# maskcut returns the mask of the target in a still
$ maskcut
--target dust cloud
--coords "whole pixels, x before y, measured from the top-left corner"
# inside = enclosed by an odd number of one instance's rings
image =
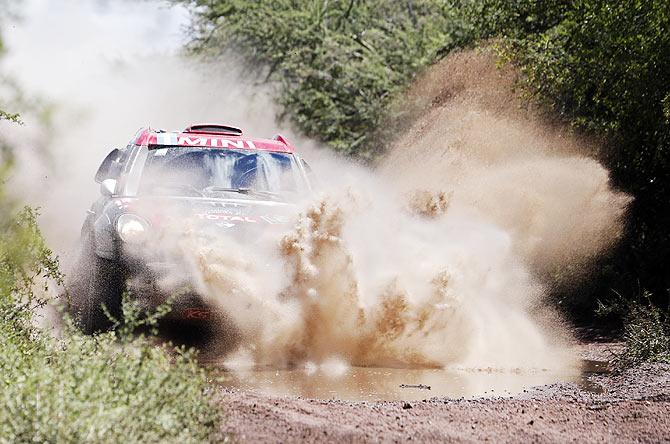
[[[348,365],[427,368],[576,369],[567,332],[545,303],[549,284],[545,276],[575,264],[587,264],[617,240],[628,198],[610,189],[607,171],[585,154],[583,142],[513,106],[508,73],[497,71],[487,56],[464,54],[449,58],[419,80],[407,98],[417,110],[413,126],[396,140],[376,171],[357,166],[318,148],[318,144],[286,131],[316,171],[320,184],[317,193],[291,210],[291,222],[284,230],[264,233],[251,244],[223,234],[207,241],[184,225],[160,236],[162,244],[171,243],[184,265],[185,276],[209,305],[225,315],[238,339],[219,356],[220,360],[248,359],[257,364],[284,367],[342,362]],[[87,207],[98,191],[92,180],[97,165],[111,147],[125,144],[136,128],[149,122],[169,130],[199,121],[223,122],[243,127],[249,135],[272,136],[275,125],[271,85],[254,85],[231,57],[214,66],[172,54],[142,54],[131,59],[97,60],[58,101],[51,130],[39,136],[30,123],[13,136],[22,153],[14,187],[43,210],[41,224],[49,240],[61,252],[72,250]],[[38,153],[52,152],[52,163],[42,162]],[[173,290],[174,282],[161,282],[167,292]],[[231,343],[222,329],[220,342]]]
[[[629,197],[610,188],[607,171],[590,156],[598,146],[545,119],[535,110],[522,107],[513,90],[514,72],[497,69],[491,54],[470,52],[453,55],[420,78],[408,96],[420,110],[408,131],[397,139],[374,173],[331,159],[316,169],[335,172],[341,177],[327,179],[319,198],[303,207],[291,232],[271,241],[261,258],[272,257],[275,267],[261,282],[287,276],[289,281],[272,290],[258,284],[258,272],[268,265],[242,246],[235,249],[244,259],[231,266],[230,248],[222,258],[215,247],[200,250],[192,273],[213,305],[241,320],[246,329],[246,347],[254,362],[276,366],[326,362],[335,357],[356,366],[417,367],[567,368],[576,364],[569,352],[569,333],[547,303],[548,290],[559,280],[583,279],[583,269],[618,240]],[[235,294],[235,307],[231,309],[226,294]],[[277,267],[275,245],[279,244],[281,267]]]
[[[345,186],[345,191],[327,191],[298,214],[293,230],[258,240],[251,246],[233,243],[231,239],[220,239],[217,244],[199,245],[195,237],[184,241],[183,257],[189,258],[189,275],[210,305],[231,316],[241,331],[241,348],[258,364],[279,367],[324,363],[336,358],[355,366],[433,368],[458,365],[466,368],[531,369],[563,369],[574,364],[566,347],[568,339],[538,323],[540,315],[531,316],[533,304],[544,300],[544,290],[515,252],[511,236],[499,227],[474,217],[467,209],[451,208],[442,217],[427,217],[408,208],[401,195],[393,194],[388,185],[368,179],[365,186]]]
[[[541,110],[521,100],[516,90],[517,73],[510,67],[498,68],[493,53],[470,51],[453,54],[432,68],[415,82],[402,105],[411,109],[417,122],[395,141],[388,155],[382,160],[378,170],[400,187],[416,187],[450,193],[452,205],[468,207],[478,216],[500,227],[512,236],[515,252],[536,272],[544,277],[564,273],[564,278],[578,278],[576,271],[612,246],[621,235],[624,215],[631,198],[610,188],[608,171],[593,158],[599,153],[599,143],[574,134],[566,125],[555,122]]]

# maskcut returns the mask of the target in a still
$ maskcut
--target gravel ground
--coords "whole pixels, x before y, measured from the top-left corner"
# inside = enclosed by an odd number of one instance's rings
[[[581,383],[562,383],[533,388],[513,397],[491,397],[468,400],[435,398],[416,402],[352,402],[333,400],[318,400],[289,397],[274,397],[248,391],[220,388],[219,396],[227,417],[223,428],[234,440],[242,442],[384,442],[427,441],[453,442],[472,441],[517,442],[661,442],[670,440],[670,366],[665,364],[647,364],[620,374],[591,374]],[[582,346],[581,354],[584,359],[604,360],[622,348],[618,343],[589,343]]]

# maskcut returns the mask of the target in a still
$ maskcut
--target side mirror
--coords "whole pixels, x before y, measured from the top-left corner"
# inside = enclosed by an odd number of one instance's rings
[[[115,162],[117,162],[120,157],[121,153],[119,149],[113,149],[105,158],[98,169],[95,175],[95,181],[98,183],[102,183],[102,181],[110,177],[114,173],[113,168]]]
[[[105,196],[109,197],[114,195],[116,191],[117,180],[113,179],[106,179],[101,182],[101,186],[100,190],[102,195]]]

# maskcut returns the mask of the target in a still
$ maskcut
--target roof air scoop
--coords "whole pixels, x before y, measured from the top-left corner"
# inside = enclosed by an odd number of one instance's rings
[[[287,146],[290,146],[289,142],[280,134],[277,134],[274,138],[274,140],[276,140],[283,144]]]
[[[243,132],[240,128],[235,127],[226,125],[214,124],[196,124],[190,126],[183,131],[185,133],[196,133],[213,134],[228,135],[241,136]]]

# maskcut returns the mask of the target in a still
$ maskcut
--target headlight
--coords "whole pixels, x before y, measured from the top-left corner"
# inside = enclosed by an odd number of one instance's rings
[[[119,235],[124,242],[131,243],[139,243],[146,239],[149,228],[149,223],[139,216],[132,214],[123,214],[118,218],[116,227]]]

